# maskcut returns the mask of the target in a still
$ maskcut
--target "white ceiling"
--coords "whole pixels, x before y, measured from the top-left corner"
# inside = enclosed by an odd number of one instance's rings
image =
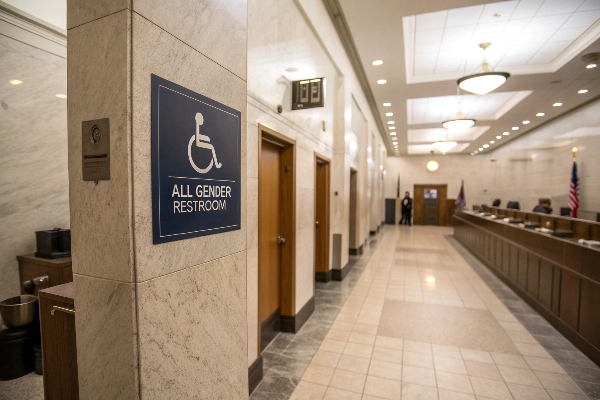
[[[33,16],[57,27],[63,30],[66,30],[66,0],[1,0]]]
[[[512,75],[554,72],[565,64],[572,56],[591,44],[600,33],[600,2],[591,0],[525,0],[521,1],[506,1],[403,17],[406,70],[407,83],[427,82],[458,78],[476,72],[481,65],[483,53],[478,44],[491,41],[492,45],[486,52],[488,60],[497,71],[509,69]]]
[[[586,69],[580,58],[585,54],[600,51],[600,0],[523,0],[519,1],[453,0],[338,0],[351,33],[384,125],[393,119],[396,135],[391,137],[387,128],[388,146],[393,149],[392,137],[397,138],[397,155],[418,154],[432,150],[424,141],[440,133],[441,122],[452,118],[457,110],[457,78],[479,71],[484,55],[477,43],[493,41],[486,57],[494,70],[510,72],[511,76],[505,84],[492,93],[483,96],[461,93],[461,110],[465,116],[477,120],[472,131],[457,139],[461,144],[454,152],[470,153],[486,144],[490,145],[488,152],[600,96],[600,68]],[[382,59],[384,65],[372,66],[371,61]],[[380,78],[388,81],[383,85],[375,84]],[[588,89],[586,94],[577,94],[580,89]],[[562,107],[552,107],[555,102],[563,103]],[[390,107],[383,107],[383,103],[391,103]]]

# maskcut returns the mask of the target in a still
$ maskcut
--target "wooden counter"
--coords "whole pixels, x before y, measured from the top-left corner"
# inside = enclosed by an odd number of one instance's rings
[[[579,244],[575,241],[583,236],[566,239],[556,237],[502,221],[467,212],[457,212],[454,217],[454,236],[518,294],[576,346],[596,363],[600,366],[600,292],[600,249]],[[594,228],[590,227],[586,231],[588,235]]]
[[[73,286],[72,282],[39,291],[42,350],[43,364],[44,392],[46,400],[79,399],[79,393],[76,343]]]

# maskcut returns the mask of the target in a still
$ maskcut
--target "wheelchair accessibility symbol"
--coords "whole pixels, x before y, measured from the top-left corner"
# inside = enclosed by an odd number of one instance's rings
[[[204,135],[200,134],[200,126],[203,125],[204,121],[203,115],[201,113],[197,113],[195,117],[196,125],[196,134],[192,136],[189,142],[188,149],[188,155],[191,166],[199,173],[203,174],[207,173],[212,169],[213,165],[217,168],[221,168],[222,164],[218,162],[216,153],[214,147],[210,142],[209,136]],[[209,164],[206,168],[199,168],[195,163],[192,157],[192,146],[195,140],[196,147],[201,148],[207,149],[212,151],[212,157]]]

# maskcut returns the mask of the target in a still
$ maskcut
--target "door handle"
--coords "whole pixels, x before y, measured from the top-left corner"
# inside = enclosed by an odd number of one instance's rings
[[[318,228],[319,226],[319,221],[316,221],[315,224]]]
[[[281,244],[285,244],[286,240],[284,237],[278,236],[277,239],[277,243],[281,245]]]

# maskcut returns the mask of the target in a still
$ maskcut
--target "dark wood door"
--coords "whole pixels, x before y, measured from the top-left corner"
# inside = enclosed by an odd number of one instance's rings
[[[259,172],[259,277],[259,305],[258,309],[259,319],[259,325],[264,322],[267,318],[279,310],[281,306],[281,247],[277,240],[281,233],[281,147],[264,140],[261,145]]]
[[[320,272],[327,273],[329,269],[329,167],[329,163],[316,157],[315,188],[315,271]]]
[[[426,191],[436,190],[437,200],[437,224],[432,220],[429,224],[444,226],[448,219],[447,212],[453,212],[453,210],[447,208],[447,184],[414,184],[413,210],[413,223],[416,225],[420,225],[427,224],[425,220]]]
[[[358,207],[358,182],[357,171],[351,169],[350,176],[350,197],[349,206],[350,210],[349,221],[349,245],[350,249],[356,250],[360,247],[358,241],[358,217],[357,213]]]

